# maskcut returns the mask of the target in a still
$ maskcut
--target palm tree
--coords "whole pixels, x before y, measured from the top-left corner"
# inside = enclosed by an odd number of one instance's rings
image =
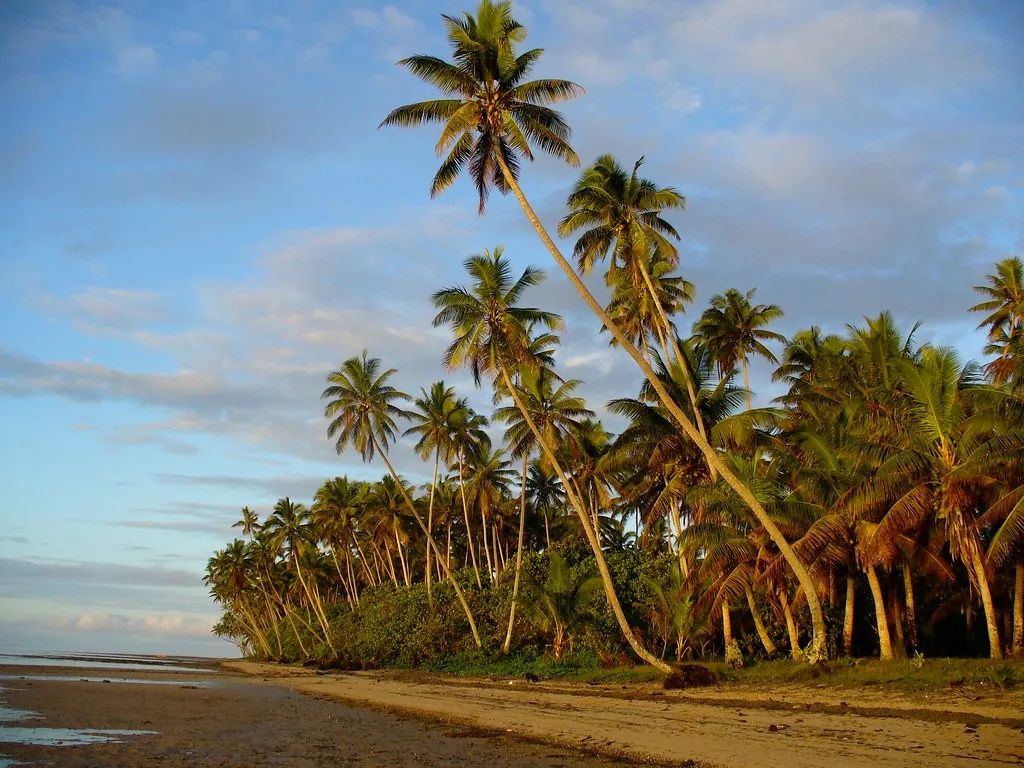
[[[1024,264],[1019,257],[1005,259],[997,263],[995,274],[987,275],[988,284],[974,287],[976,291],[987,299],[971,307],[969,311],[989,313],[979,324],[978,328],[988,327],[989,344],[985,348],[985,353],[999,356],[987,368],[997,383],[1002,383],[1020,375],[1011,359],[1015,352],[1019,353],[1024,332]]]
[[[235,522],[232,526],[234,528],[241,528],[242,535],[251,539],[255,532],[259,530],[260,526],[257,512],[256,513],[246,506],[241,509],[242,516],[239,521]]]
[[[752,353],[774,363],[778,363],[777,357],[765,346],[766,341],[785,342],[785,337],[776,332],[766,330],[764,326],[784,315],[777,305],[752,305],[751,300],[757,289],[752,289],[743,295],[737,289],[729,289],[723,294],[715,295],[695,326],[695,332],[702,337],[716,360],[720,375],[724,375],[739,365],[742,369],[747,397],[747,409],[752,409],[748,359]]]
[[[534,620],[544,628],[552,633],[552,648],[555,659],[561,659],[567,645],[571,647],[574,633],[579,630],[584,623],[588,604],[601,585],[601,579],[597,577],[587,579],[574,577],[563,556],[557,552],[552,552],[549,557],[548,574],[544,584],[540,586],[537,601],[526,604],[533,614]]]
[[[474,281],[472,290],[460,287],[442,289],[434,294],[433,301],[438,312],[434,319],[434,326],[450,324],[456,337],[444,355],[445,364],[452,369],[467,363],[478,382],[484,373],[494,376],[509,395],[536,439],[546,461],[556,470],[571,504],[576,511],[596,559],[610,605],[627,640],[640,658],[653,665],[668,670],[667,666],[648,652],[636,637],[623,612],[595,530],[591,524],[587,510],[556,457],[556,448],[539,429],[512,380],[513,372],[525,368],[534,368],[539,364],[532,353],[538,346],[529,329],[536,324],[554,331],[562,322],[557,315],[537,309],[516,306],[526,289],[539,283],[544,274],[531,267],[527,268],[517,280],[513,281],[509,264],[499,248],[467,259],[464,265]]]
[[[432,533],[434,524],[434,501],[439,467],[442,457],[447,463],[452,459],[455,447],[452,434],[457,413],[460,406],[453,388],[445,386],[443,380],[432,384],[429,393],[425,390],[421,390],[422,396],[415,400],[416,410],[412,412],[413,425],[405,431],[405,435],[417,435],[419,439],[414,448],[423,460],[428,460],[431,453],[435,456],[429,495],[427,527]],[[431,579],[431,550],[428,546],[426,555],[425,576],[428,598],[432,602]]]
[[[306,578],[302,568],[302,551],[306,548],[316,548],[315,538],[312,533],[308,510],[303,504],[294,502],[287,497],[278,500],[264,526],[274,547],[283,547],[288,563],[298,579],[310,607],[324,632],[324,640],[333,652],[334,648],[330,638],[330,628],[322,604]]]
[[[519,374],[520,399],[529,410],[534,422],[553,444],[561,441],[564,432],[579,427],[578,417],[592,415],[582,399],[572,394],[581,382],[577,380],[559,381],[553,371],[545,366],[539,366],[534,370],[525,367]],[[517,407],[506,406],[495,411],[494,419],[507,424],[505,439],[513,456],[521,459],[520,504],[520,520],[515,571],[508,626],[503,648],[506,654],[510,649],[520,583],[527,505],[527,482],[530,456],[537,448],[536,439]]]
[[[568,143],[570,131],[560,114],[545,105],[569,99],[582,93],[578,85],[560,79],[520,83],[543,51],[537,49],[515,56],[515,45],[525,37],[525,29],[511,17],[510,3],[482,0],[476,15],[466,14],[460,19],[444,17],[455,63],[420,54],[403,60],[401,64],[451,98],[435,99],[393,109],[380,125],[416,126],[431,122],[444,124],[437,148],[442,152],[452,147],[437,174],[432,189],[435,194],[447,187],[467,165],[480,195],[481,209],[491,186],[512,191],[532,227],[578,294],[641,370],[679,427],[697,444],[713,472],[722,473],[726,482],[741,497],[781,550],[807,594],[814,631],[812,662],[825,656],[825,619],[805,567],[749,489],[727,468],[719,455],[662,385],[650,363],[610,317],[560,251],[529,202],[518,182],[519,156],[532,158],[529,139],[553,155],[578,165],[578,160]]]
[[[407,508],[425,535],[428,545],[438,554],[437,546],[430,531],[417,510],[389,459],[388,447],[395,438],[396,427],[395,418],[405,418],[408,413],[395,404],[410,398],[387,382],[396,373],[395,369],[381,370],[380,359],[369,357],[364,349],[362,357],[348,358],[339,369],[328,374],[329,385],[320,396],[328,401],[323,414],[329,419],[328,436],[336,439],[336,450],[340,454],[350,443],[359,451],[364,461],[371,461],[375,454],[381,456],[391,476],[398,485]],[[475,641],[479,648],[482,644],[469,604],[448,563],[442,559],[442,567],[452,584],[459,602],[466,616]]]

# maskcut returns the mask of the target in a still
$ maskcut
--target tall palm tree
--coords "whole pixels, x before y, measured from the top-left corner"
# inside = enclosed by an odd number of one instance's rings
[[[475,16],[465,13],[461,19],[444,17],[455,63],[430,56],[416,55],[403,60],[401,64],[449,97],[410,104],[393,110],[380,125],[416,126],[431,122],[444,124],[437,146],[441,153],[452,147],[434,179],[432,190],[435,194],[451,184],[466,164],[481,196],[481,209],[491,186],[511,191],[547,250],[583,300],[626,353],[633,359],[679,427],[697,444],[708,463],[744,501],[775,542],[805,590],[814,630],[812,662],[824,657],[826,637],[823,614],[807,570],[749,488],[744,486],[663,386],[649,361],[610,317],[566,259],[531,206],[518,182],[519,157],[533,158],[529,141],[574,165],[579,161],[568,143],[570,131],[562,116],[546,105],[573,98],[582,92],[578,85],[562,80],[542,80],[527,84],[521,82],[543,51],[537,48],[517,56],[514,47],[525,38],[525,28],[511,17],[511,3],[482,0]]]
[[[584,172],[567,201],[569,211],[559,224],[558,234],[564,237],[583,230],[573,249],[579,271],[585,274],[591,271],[597,261],[610,259],[605,282],[615,287],[620,295],[632,286],[644,290],[654,309],[654,330],[667,360],[673,353],[678,361],[684,361],[668,310],[681,308],[681,302],[667,308],[663,303],[651,269],[652,260],[662,273],[678,266],[678,251],[671,241],[680,239],[678,231],[662,217],[663,210],[685,208],[685,197],[672,187],[659,187],[652,181],[637,174],[645,158],[637,161],[628,175],[611,154],[601,156]],[[696,391],[691,380],[687,379],[687,389],[698,429],[706,438],[706,432],[696,405]]]
[[[259,530],[260,526],[258,514],[246,506],[241,509],[241,518],[231,526],[234,528],[241,528],[242,535],[251,539],[255,532]]]
[[[560,442],[565,432],[579,426],[578,418],[593,415],[582,399],[572,393],[581,382],[577,380],[560,381],[548,366],[539,366],[532,371],[528,366],[519,373],[520,399],[529,410],[534,422],[553,444]],[[519,410],[514,405],[500,408],[494,414],[495,420],[507,423],[505,439],[513,456],[520,459],[521,465],[519,530],[513,592],[506,635],[503,647],[505,654],[510,649],[519,591],[527,507],[527,482],[530,457],[537,448],[536,439]]]
[[[778,363],[777,358],[764,343],[768,341],[785,342],[785,337],[764,327],[784,314],[777,305],[751,304],[756,288],[744,294],[735,289],[729,289],[723,294],[715,295],[695,326],[695,332],[702,337],[716,360],[720,374],[724,375],[739,365],[742,369],[747,396],[748,411],[752,408],[748,362],[750,355],[757,355],[773,363]]]
[[[477,381],[486,373],[498,379],[503,390],[508,393],[534,436],[545,458],[558,474],[570,503],[576,511],[596,559],[609,603],[627,640],[636,653],[646,662],[667,670],[667,665],[649,653],[635,636],[625,617],[604,558],[597,532],[593,528],[586,508],[556,457],[557,446],[553,446],[534,421],[512,378],[515,371],[539,365],[531,353],[537,346],[529,330],[536,324],[554,331],[562,322],[557,315],[537,309],[516,306],[526,289],[539,283],[544,274],[530,266],[514,281],[509,264],[500,248],[467,259],[465,265],[473,280],[472,289],[457,287],[442,289],[434,294],[433,301],[438,311],[433,325],[451,324],[455,337],[444,356],[445,365],[452,368],[467,364]]]
[[[452,433],[460,405],[453,388],[445,386],[443,381],[433,382],[429,391],[421,390],[422,395],[414,401],[416,409],[412,412],[413,425],[405,431],[405,435],[415,435],[419,437],[415,449],[422,459],[427,460],[433,452],[434,462],[429,495],[427,526],[432,533],[434,525],[434,500],[440,462],[443,457],[446,462],[451,460],[455,447]],[[428,547],[426,552],[425,579],[429,599],[432,604],[431,577],[431,560],[432,550]]]
[[[436,542],[416,508],[389,459],[388,448],[394,440],[397,427],[395,419],[407,417],[407,412],[395,404],[410,399],[407,395],[389,384],[390,378],[396,373],[395,369],[382,370],[379,358],[370,358],[364,349],[363,356],[348,358],[339,369],[328,374],[329,385],[320,396],[328,401],[323,414],[329,419],[328,436],[336,439],[336,449],[339,454],[350,444],[359,451],[364,461],[370,461],[376,455],[380,455],[392,477],[398,485],[408,510],[426,537],[428,547],[439,553]],[[470,606],[448,563],[442,559],[442,567],[453,586],[458,600],[465,614],[475,641],[479,648],[482,644]]]
[[[482,583],[470,516],[465,476],[468,466],[476,455],[490,450],[491,440],[485,429],[489,422],[487,418],[475,412],[470,406],[466,398],[461,398],[458,402],[459,408],[453,413],[452,432],[452,442],[454,453],[454,459],[459,482],[459,492],[466,529],[466,540],[468,552],[478,587],[482,587]]]

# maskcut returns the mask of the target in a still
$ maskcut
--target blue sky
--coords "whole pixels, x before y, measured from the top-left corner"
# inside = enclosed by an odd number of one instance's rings
[[[280,495],[308,501],[321,480],[338,474],[377,479],[384,467],[337,455],[326,439],[319,398],[327,372],[365,347],[399,370],[398,384],[412,393],[443,376],[487,410],[489,398],[440,364],[446,332],[430,328],[430,292],[458,281],[465,256],[502,243],[517,265],[538,264],[550,273],[532,301],[567,317],[560,362],[595,406],[638,385],[633,369],[596,333],[596,324],[552,266],[512,200],[494,197],[482,219],[464,181],[432,202],[426,192],[435,167],[434,130],[376,130],[391,107],[432,95],[393,62],[409,53],[447,54],[439,13],[458,13],[464,6],[423,3],[81,3],[14,0],[0,5],[0,397],[4,494],[0,543],[0,648],[225,653],[231,648],[207,637],[216,613],[200,582],[206,557],[229,538],[241,505],[266,512]],[[682,272],[699,290],[694,314],[715,293],[733,285],[783,307],[786,334],[815,323],[834,331],[888,308],[905,329],[921,320],[920,338],[957,346],[964,358],[979,357],[982,340],[966,310],[994,261],[1023,252],[1024,6],[1018,2],[930,3],[594,0],[514,4],[533,45],[547,50],[534,74],[573,79],[588,93],[564,108],[583,162],[610,151],[625,165],[646,155],[645,175],[685,193],[689,209],[673,219],[683,234]],[[548,225],[556,223],[577,171],[543,158],[523,171],[523,185]],[[412,479],[423,480],[427,471],[400,445],[395,458]],[[753,384],[762,403],[778,393],[757,367]]]

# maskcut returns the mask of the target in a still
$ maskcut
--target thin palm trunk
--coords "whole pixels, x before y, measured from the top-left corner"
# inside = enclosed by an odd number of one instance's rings
[[[1013,631],[1011,651],[1014,658],[1024,658],[1024,557],[1018,557],[1015,566],[1014,599],[1013,604]]]
[[[865,569],[874,602],[877,628],[880,646],[880,660],[893,660],[893,650],[887,618],[885,602],[877,574],[873,565],[868,565]]]
[[[404,554],[404,549],[401,541],[397,519],[393,525],[397,548],[404,581],[407,588],[411,586],[411,578],[407,560]]]
[[[975,571],[978,590],[984,611],[987,632],[990,645],[990,659],[999,659],[1003,657],[998,625],[998,615],[992,599],[991,589],[986,570],[980,554],[980,549],[976,542],[972,542],[970,549],[971,566]]]
[[[730,648],[735,645],[732,633],[731,616],[730,606],[728,601],[723,601],[721,605],[721,611],[723,638],[724,647],[723,650],[725,659],[728,660]]]
[[[744,355],[741,359],[744,382],[745,395],[748,412],[752,410],[752,397],[750,385],[749,370],[748,360]]]
[[[390,460],[386,451],[381,450],[375,439],[371,437],[371,441],[375,450],[381,457],[390,473],[395,480],[406,504],[413,517],[419,525],[427,540],[427,546],[432,548],[439,556],[439,551],[432,535],[414,506]],[[457,581],[447,562],[443,562],[444,572],[454,588],[457,598],[467,618],[475,642],[478,648],[482,648],[482,642],[472,612],[461,587]]]
[[[782,607],[791,649],[791,657],[795,660],[800,661],[803,657],[802,651],[799,640],[799,630],[793,615],[786,588],[782,587],[778,593],[780,603]]]
[[[856,578],[854,573],[851,569],[847,574],[846,581],[846,593],[844,613],[843,638],[843,648],[846,656],[852,656],[855,604],[855,594]]]
[[[916,613],[916,605],[913,587],[912,572],[909,563],[904,562],[902,566],[905,608],[905,612],[910,650],[916,652],[918,648],[918,635]]]
[[[623,634],[632,649],[643,661],[666,672],[672,671],[670,666],[649,652],[637,638],[627,621],[614,587],[614,583],[596,533],[592,529],[586,508],[576,494],[575,486],[566,475],[555,455],[554,451],[540,431],[522,402],[506,370],[502,368],[500,372],[505,386],[534,436],[537,440],[543,454],[558,475],[563,485],[566,495],[578,516],[582,527],[593,552],[608,602]]]
[[[508,627],[502,651],[507,654],[511,645],[520,581],[525,530],[526,508],[526,488],[528,464],[528,454],[524,452],[522,459],[520,513],[518,538],[512,596]]]
[[[480,508],[482,546],[484,553],[489,576],[493,580],[496,574],[489,545],[489,525],[487,521],[484,504],[481,503]]]
[[[655,305],[663,330],[659,330],[659,338],[668,360],[669,352],[665,340],[666,335],[672,342],[672,349],[681,370],[693,410],[696,426],[700,435],[707,440],[704,422],[699,406],[697,394],[687,361],[683,355],[676,335],[673,331],[668,317],[658,296],[645,263],[641,258],[639,264],[641,273],[649,293]],[[714,468],[711,468],[712,480],[715,480]]]
[[[890,581],[890,590],[889,588],[891,610],[890,619],[890,625],[893,630],[894,640],[893,647],[894,655],[898,658],[906,658],[906,641],[904,623],[904,611],[902,601],[894,579]]]
[[[826,633],[823,610],[810,574],[780,530],[751,491],[730,469],[721,456],[700,433],[673,399],[648,362],[605,311],[563,256],[537,216],[503,157],[498,153],[496,158],[506,183],[518,200],[527,218],[558,265],[585,302],[639,367],[664,405],[686,434],[699,448],[712,471],[716,471],[741,498],[778,548],[805,592],[811,616],[813,631],[811,662],[815,662],[826,657]]]
[[[428,519],[427,524],[428,530],[433,531],[433,516],[435,492],[439,467],[440,449],[435,449],[435,459],[429,497],[428,508]],[[433,606],[432,577],[431,569],[432,565],[432,551],[430,547],[427,547],[425,565],[425,581],[428,598],[428,604]]]
[[[464,520],[466,527],[466,535],[467,547],[478,586],[478,588],[482,588],[482,583],[475,550],[473,540],[473,532],[470,521],[469,509],[466,494],[463,474],[464,454],[460,448],[458,459],[458,468],[460,491],[464,515]]]
[[[749,585],[745,585],[745,591],[749,609],[751,612],[757,633],[768,656],[771,657],[777,653],[777,649],[768,632],[761,616],[760,610],[757,604],[753,593]]]
[[[300,563],[297,555],[294,559],[297,575],[313,611],[324,632],[324,639],[333,654],[335,649],[330,639],[330,628],[325,614],[319,600],[309,587],[303,575]]]

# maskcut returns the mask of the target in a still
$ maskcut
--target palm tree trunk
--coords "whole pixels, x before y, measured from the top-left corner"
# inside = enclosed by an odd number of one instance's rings
[[[374,447],[380,455],[386,466],[399,488],[407,507],[425,535],[427,542],[427,546],[432,548],[439,557],[439,551],[432,535],[424,523],[390,461],[386,451],[381,450],[375,439],[371,438]],[[443,566],[446,576],[452,584],[458,600],[467,618],[475,642],[478,648],[482,648],[482,642],[472,612],[461,587],[457,581],[447,562],[442,561]]]
[[[1013,631],[1011,651],[1014,658],[1024,658],[1024,557],[1018,557],[1015,566],[1014,599],[1013,604]]]
[[[609,605],[626,640],[637,656],[647,663],[667,673],[671,671],[671,667],[648,651],[638,639],[629,625],[615,590],[614,583],[596,533],[591,527],[587,510],[576,493],[575,486],[566,475],[552,448],[540,431],[522,402],[506,370],[502,368],[500,372],[503,382],[528,426],[537,440],[542,452],[561,480],[567,497],[577,514],[592,549]]]
[[[893,660],[893,651],[887,618],[885,602],[878,577],[874,566],[869,564],[865,568],[875,607],[876,620],[880,646],[880,660]]]
[[[846,594],[844,614],[843,637],[843,648],[846,656],[852,656],[852,648],[854,624],[856,578],[853,570],[848,570],[846,580]]]
[[[970,549],[971,566],[975,572],[977,585],[985,615],[986,625],[990,647],[990,659],[999,659],[1003,657],[998,625],[998,616],[992,599],[991,590],[985,566],[981,558],[980,547],[973,540]]]
[[[745,585],[745,590],[748,606],[752,614],[755,628],[768,656],[771,657],[777,653],[777,648],[768,633],[762,618],[753,593],[749,585]]]
[[[485,506],[482,502],[480,506],[482,544],[489,576],[493,583],[493,581],[496,575],[488,540],[490,532],[485,511]]]
[[[742,359],[742,367],[744,382],[745,393],[747,408],[748,412],[752,410],[752,396],[750,387],[749,370],[748,362],[745,355]]]
[[[918,635],[916,613],[916,605],[913,588],[912,573],[909,563],[903,562],[902,566],[905,608],[908,636],[911,651],[916,652],[918,649]]]
[[[411,577],[407,561],[404,554],[404,549],[401,540],[397,520],[393,524],[394,533],[403,577],[406,587],[411,587]]]
[[[502,156],[498,153],[497,158],[504,180],[519,202],[527,218],[558,265],[587,305],[597,316],[619,344],[640,368],[663,404],[686,434],[700,449],[711,471],[716,471],[741,498],[778,548],[806,594],[813,629],[812,652],[808,658],[813,664],[826,657],[826,632],[823,610],[812,579],[806,568],[782,533],[752,492],[730,469],[721,456],[700,433],[673,399],[648,362],[600,305],[560,251],[540,221]]]
[[[800,661],[803,657],[802,651],[799,640],[799,630],[793,616],[786,588],[783,586],[778,593],[783,612],[791,648],[791,657],[795,660]]]
[[[549,550],[551,546],[550,532],[548,511],[546,507],[543,512],[544,518],[545,534],[546,550]]]
[[[898,658],[905,658],[907,654],[906,647],[906,640],[904,628],[904,613],[903,604],[894,580],[890,580],[890,598],[891,610],[890,625],[893,629],[894,639],[894,655]]]
[[[464,454],[460,447],[458,459],[458,468],[460,491],[464,515],[464,520],[466,527],[466,538],[468,550],[478,587],[482,589],[482,583],[475,550],[473,540],[473,531],[470,522],[469,510],[466,496],[465,485],[463,474]]]
[[[324,632],[324,639],[333,654],[335,650],[330,638],[330,628],[321,604],[319,600],[312,592],[304,579],[298,557],[295,558],[296,573],[303,588],[309,600],[314,614],[321,625]]]
[[[427,524],[428,530],[433,531],[433,519],[434,501],[439,465],[439,448],[435,450],[435,462],[434,466],[428,505],[428,519]],[[425,581],[429,605],[433,607],[432,576],[431,568],[432,564],[432,551],[429,545],[426,549],[425,570]]]
[[[670,321],[658,296],[648,271],[647,266],[643,259],[639,259],[640,270],[649,293],[654,303],[666,336],[672,340],[672,347],[684,379],[694,416],[696,426],[701,436],[707,439],[703,417],[700,411],[697,394],[687,360],[683,355],[676,335],[672,329]],[[660,331],[659,333],[666,356],[666,362],[669,358],[669,351]],[[716,479],[713,467],[711,480]]]
[[[512,596],[508,627],[503,646],[503,653],[508,654],[510,649],[512,638],[520,581],[525,529],[526,507],[526,487],[528,464],[528,453],[524,453],[522,460],[521,485],[520,514],[518,538]]]

